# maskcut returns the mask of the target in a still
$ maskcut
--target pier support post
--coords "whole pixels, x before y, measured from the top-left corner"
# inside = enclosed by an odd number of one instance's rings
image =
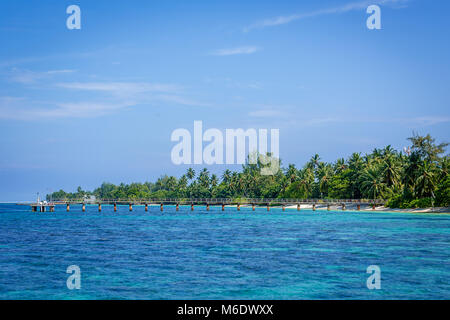
[[[102,207],[101,204],[98,204],[98,211],[101,212],[102,211]]]
[[[176,207],[176,211],[179,211],[179,204],[177,202]]]
[[[222,211],[225,211],[225,206],[226,205],[222,204]]]
[[[37,212],[37,206],[32,206],[32,212]]]
[[[69,212],[70,210],[70,206],[68,202],[66,205],[66,211]]]
[[[149,204],[145,203],[145,212],[148,212],[148,205]]]
[[[361,207],[361,205],[359,203],[357,206],[357,210],[360,211]]]
[[[82,205],[82,212],[85,212],[86,211],[86,207],[84,203]]]
[[[114,212],[117,212],[117,203],[114,203]]]
[[[129,211],[132,212],[133,210],[133,206],[130,202],[129,207]]]
[[[46,211],[46,207],[45,206],[41,206],[41,212],[45,212]]]
[[[297,204],[297,211],[300,211],[301,209],[300,204]]]
[[[312,210],[315,211],[316,211],[316,204],[313,204],[312,206]]]

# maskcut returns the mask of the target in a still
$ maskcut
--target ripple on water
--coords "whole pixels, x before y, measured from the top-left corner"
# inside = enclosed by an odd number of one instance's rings
[[[95,206],[88,206],[86,214],[74,207],[73,212],[65,213],[65,207],[57,208],[56,213],[33,214],[20,207],[0,204],[0,235],[0,299],[345,299],[450,299],[450,215],[414,215],[398,213],[326,212],[272,210],[268,214],[263,207],[254,212],[245,207],[239,212],[230,208],[223,214],[220,207],[211,207],[210,211],[198,208],[192,213],[189,206],[181,207],[178,214],[172,206],[165,207],[164,214],[152,206],[147,214],[138,206],[132,213],[122,210],[114,214],[112,206],[105,206],[100,215]],[[382,271],[382,290],[368,290],[366,267],[373,264],[379,265]],[[68,290],[66,267],[73,264],[79,265],[82,273],[82,290]]]

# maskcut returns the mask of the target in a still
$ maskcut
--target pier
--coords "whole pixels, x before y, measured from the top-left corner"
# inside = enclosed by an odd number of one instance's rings
[[[297,211],[301,211],[301,205],[310,205],[313,212],[321,205],[330,212],[332,206],[340,208],[344,212],[348,205],[355,205],[357,211],[361,211],[361,205],[370,206],[374,211],[376,207],[384,204],[386,200],[376,199],[281,199],[277,198],[273,199],[256,199],[246,198],[234,199],[224,198],[190,199],[105,199],[93,201],[79,200],[55,200],[48,202],[22,203],[17,205],[26,205],[30,207],[32,212],[54,212],[56,206],[65,206],[67,212],[70,212],[71,206],[77,205],[82,207],[82,212],[85,212],[87,204],[98,206],[98,212],[102,212],[102,205],[113,205],[115,213],[119,206],[127,206],[129,212],[133,212],[133,206],[144,206],[146,212],[149,211],[149,205],[158,206],[163,213],[165,205],[174,205],[179,212],[179,205],[185,205],[190,206],[190,210],[194,211],[196,206],[201,206],[206,207],[206,211],[210,211],[210,206],[220,206],[224,212],[226,206],[231,206],[236,207],[237,212],[241,210],[241,206],[251,207],[252,211],[257,207],[266,207],[269,213],[271,207],[278,207],[285,211],[287,206],[293,206]]]

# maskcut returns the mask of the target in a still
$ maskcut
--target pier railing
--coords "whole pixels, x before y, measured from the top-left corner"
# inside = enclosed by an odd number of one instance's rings
[[[156,204],[190,204],[201,205],[199,204],[220,205],[224,204],[226,205],[236,204],[247,205],[265,205],[269,204],[274,205],[317,204],[315,205],[325,204],[376,204],[383,205],[386,201],[382,199],[294,199],[272,198],[162,198],[164,199],[156,198],[141,199],[133,198],[126,199],[97,199],[93,200],[89,199],[53,199],[46,203],[55,205],[62,204],[109,204],[126,205],[131,204],[135,205]]]
[[[163,199],[95,199],[56,199],[49,202],[43,201],[25,204],[30,206],[33,212],[45,212],[48,207],[49,212],[54,212],[57,205],[65,205],[68,213],[71,205],[82,205],[82,212],[86,212],[86,204],[94,204],[98,205],[98,211],[102,212],[102,205],[114,205],[114,212],[117,212],[119,205],[129,205],[129,212],[133,211],[133,205],[145,205],[145,211],[149,211],[149,205],[159,204],[162,212],[165,204],[176,205],[176,211],[178,211],[180,205],[190,205],[193,212],[195,205],[206,205],[206,210],[210,211],[210,205],[221,205],[223,211],[225,210],[225,206],[234,205],[239,212],[241,205],[251,205],[254,212],[256,206],[266,206],[269,212],[271,206],[281,206],[284,212],[287,205],[288,206],[296,205],[298,211],[301,211],[301,205],[310,205],[313,211],[321,205],[326,206],[327,210],[331,210],[331,206],[341,206],[342,210],[346,210],[346,204],[355,204],[357,209],[360,210],[362,205],[370,205],[374,211],[377,205],[384,204],[384,200],[376,199],[283,199],[277,198],[273,199],[235,198],[236,199],[228,198],[167,198]]]

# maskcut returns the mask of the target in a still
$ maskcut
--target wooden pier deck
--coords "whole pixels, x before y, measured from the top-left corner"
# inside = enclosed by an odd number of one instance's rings
[[[224,198],[188,198],[184,199],[104,199],[91,201],[89,200],[55,200],[48,202],[22,203],[18,205],[26,205],[30,207],[33,212],[43,212],[47,211],[54,212],[56,206],[66,206],[66,211],[69,212],[72,205],[80,205],[85,213],[87,204],[98,205],[98,211],[102,212],[102,205],[113,205],[115,213],[118,209],[118,206],[128,206],[129,211],[133,211],[133,205],[144,206],[146,212],[150,205],[159,205],[162,212],[165,205],[175,205],[178,212],[180,205],[190,205],[193,212],[196,206],[206,206],[206,210],[209,210],[210,206],[221,206],[223,212],[226,206],[236,206],[238,212],[242,206],[251,206],[253,211],[257,207],[266,207],[268,212],[273,207],[281,207],[284,211],[287,206],[296,206],[297,210],[301,211],[301,205],[311,205],[313,211],[315,211],[317,206],[326,206],[328,211],[333,206],[337,206],[342,208],[342,210],[346,210],[347,205],[356,205],[357,210],[361,210],[361,205],[371,206],[374,210],[377,205],[383,205],[386,201],[378,199],[373,200],[369,199],[281,199],[277,198],[273,199],[260,199],[242,198],[238,199]]]

